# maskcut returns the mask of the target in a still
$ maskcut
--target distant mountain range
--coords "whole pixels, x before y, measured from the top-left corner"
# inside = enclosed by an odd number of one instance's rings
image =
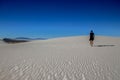
[[[14,39],[19,40],[46,40],[48,38],[32,38],[22,37],[18,37]]]
[[[46,40],[46,38],[30,38],[22,37],[18,37],[16,38],[3,38],[2,40],[7,43],[17,43],[26,42],[34,40]]]

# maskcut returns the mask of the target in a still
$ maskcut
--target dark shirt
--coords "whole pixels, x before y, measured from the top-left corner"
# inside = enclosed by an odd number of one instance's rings
[[[90,40],[94,40],[94,33],[90,33]]]

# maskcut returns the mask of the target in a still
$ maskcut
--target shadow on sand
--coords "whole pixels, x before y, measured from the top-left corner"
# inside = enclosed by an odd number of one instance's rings
[[[94,47],[114,47],[116,45],[94,45]]]

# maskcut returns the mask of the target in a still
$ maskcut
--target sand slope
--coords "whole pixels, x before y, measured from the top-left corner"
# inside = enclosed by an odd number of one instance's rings
[[[84,36],[79,36],[75,37],[58,38],[46,40],[39,41],[41,40],[29,42],[17,44],[8,44],[0,45],[0,80],[119,80],[120,78],[120,38],[104,37],[100,36],[96,37],[95,41],[95,45],[94,47],[90,47],[88,39],[88,37]]]

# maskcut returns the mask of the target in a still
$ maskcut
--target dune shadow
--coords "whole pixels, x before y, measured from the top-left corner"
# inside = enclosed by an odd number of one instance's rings
[[[94,47],[114,47],[116,45],[94,45]]]

